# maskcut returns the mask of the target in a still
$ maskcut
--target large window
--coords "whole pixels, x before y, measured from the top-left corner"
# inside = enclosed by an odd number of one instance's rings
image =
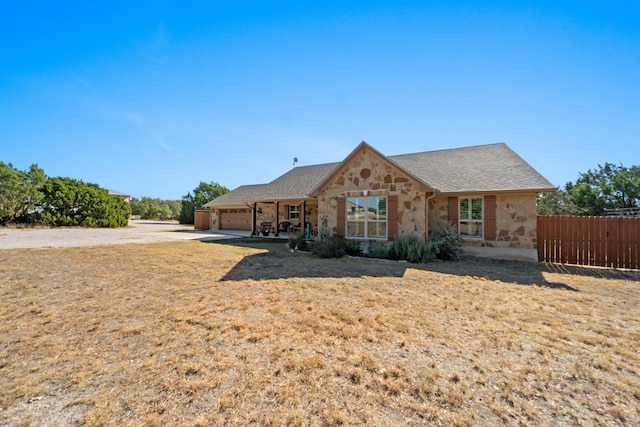
[[[471,238],[483,238],[483,200],[480,196],[479,198],[459,198],[459,233],[462,237]]]
[[[298,205],[289,205],[289,219],[298,219],[300,218],[299,213],[300,215],[300,206]]]
[[[381,239],[386,240],[387,236],[387,201],[386,197],[354,197],[346,199],[346,237],[351,238],[374,239]]]

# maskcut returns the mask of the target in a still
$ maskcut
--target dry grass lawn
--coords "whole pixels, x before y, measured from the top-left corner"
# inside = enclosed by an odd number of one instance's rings
[[[304,253],[288,253],[284,243],[257,239],[255,243],[178,242],[80,248],[0,251],[0,426],[83,425],[91,426],[320,425],[640,425],[640,273],[475,259],[420,265],[363,259],[321,260]]]

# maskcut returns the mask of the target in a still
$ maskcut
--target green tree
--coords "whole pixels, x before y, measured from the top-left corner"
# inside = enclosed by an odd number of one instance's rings
[[[43,196],[40,190],[46,179],[44,171],[35,164],[30,165],[29,171],[21,171],[13,167],[11,163],[6,164],[0,161],[0,223],[5,224],[11,222],[23,221],[28,220]]]
[[[181,208],[179,222],[183,224],[194,224],[194,215],[195,209],[200,208],[208,202],[230,191],[225,187],[213,182],[207,183],[201,181],[199,185],[193,191],[182,197]]]
[[[598,169],[590,170],[585,173],[581,173],[575,184],[570,182],[565,185],[565,190],[571,203],[580,209],[580,214],[587,215],[603,215],[606,209],[638,207],[640,203],[640,167],[636,166],[630,168],[609,163],[598,165]]]
[[[594,216],[603,215],[607,209],[640,207],[640,166],[626,167],[609,163],[598,165],[598,169],[590,170],[585,173],[581,173],[575,183],[571,182],[566,183],[564,189],[559,189],[553,193],[543,193],[538,198],[537,210],[539,215],[589,215]]]
[[[538,197],[537,202],[537,215],[579,215],[582,210],[571,202],[567,193],[559,187],[556,192],[541,193]]]
[[[69,178],[57,177],[48,179],[42,188],[43,196],[41,205],[42,209],[40,220],[44,225],[60,226],[108,227],[113,228],[127,226],[130,209],[129,204],[123,200],[109,195],[107,190],[101,188],[97,185]]]
[[[179,200],[168,200],[167,203],[171,212],[171,219],[179,219],[181,211],[182,205],[181,201]]]
[[[143,219],[165,220],[172,219],[177,219],[178,215],[172,210],[172,204],[179,203],[178,201],[168,201],[157,198],[142,197],[141,199],[132,198],[131,203],[131,207],[132,215],[139,215]]]

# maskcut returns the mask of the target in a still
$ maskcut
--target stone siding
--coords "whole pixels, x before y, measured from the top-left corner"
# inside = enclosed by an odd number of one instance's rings
[[[259,228],[262,222],[270,222],[275,225],[275,204],[258,204],[257,207],[258,211],[256,214],[256,228]]]
[[[537,213],[536,208],[537,198],[535,193],[527,194],[509,194],[497,195],[496,200],[497,204],[496,219],[497,227],[496,242],[491,242],[495,247],[506,248],[514,248],[533,249],[537,248]]]
[[[496,241],[487,241],[471,239],[465,241],[464,245],[475,246],[483,246],[501,248],[512,248],[533,249],[537,248],[537,232],[536,193],[498,194],[496,196]],[[448,223],[448,197],[437,197],[430,202],[429,213],[429,233],[443,230]]]
[[[334,175],[334,179],[319,192],[318,203],[318,225],[320,230],[324,229],[333,234],[337,234],[337,197],[363,197],[366,190],[368,196],[388,196],[393,194],[398,196],[398,235],[416,233],[424,237],[426,232],[425,215],[425,202],[424,195],[419,192],[419,184],[414,180],[369,150],[365,148],[358,153]]]

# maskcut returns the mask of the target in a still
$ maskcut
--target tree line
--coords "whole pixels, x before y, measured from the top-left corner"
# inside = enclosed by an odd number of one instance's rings
[[[618,165],[606,163],[597,168],[580,174],[576,182],[567,182],[563,188],[558,188],[557,192],[541,194],[538,199],[538,215],[579,215],[598,216],[605,215],[607,210],[631,208],[640,208],[640,166],[625,167],[622,164]]]
[[[95,184],[65,177],[47,177],[43,169],[34,164],[26,171],[19,170],[10,163],[0,162],[0,225],[15,224],[39,224],[49,226],[120,227],[127,226],[130,215],[136,215],[143,219],[165,220],[176,219],[185,224],[193,224],[195,209],[227,192],[227,188],[217,183],[208,183],[202,182],[192,191],[183,196],[181,200],[164,200],[148,197],[134,198],[128,203],[121,198],[110,195],[108,191]]]
[[[206,203],[229,191],[227,188],[215,182],[206,183],[201,181],[199,185],[185,195],[183,195],[181,200],[163,200],[155,198],[143,197],[140,199],[132,198],[131,203],[131,213],[143,219],[162,220],[167,220],[171,219],[176,220],[183,224],[193,224],[195,209],[200,208]]]

